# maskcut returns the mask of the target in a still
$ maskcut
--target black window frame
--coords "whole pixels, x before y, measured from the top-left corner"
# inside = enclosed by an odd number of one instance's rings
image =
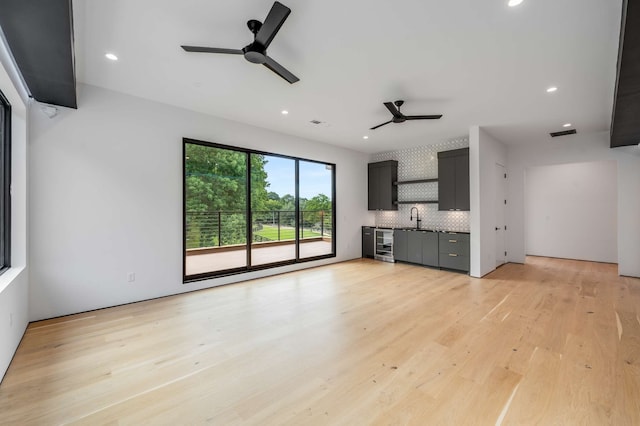
[[[245,148],[188,138],[183,138],[182,161],[183,169],[182,173],[183,181],[183,230],[183,248],[182,252],[183,266],[183,284],[210,279],[246,273],[289,265],[303,263],[337,257],[336,211],[337,207],[336,196],[336,164],[322,161]],[[249,262],[247,266],[239,268],[188,275],[186,269],[187,246],[186,181],[186,168],[187,144],[192,144],[244,153],[247,157],[247,203],[246,210],[247,218],[252,218],[252,211],[250,199],[251,191],[251,174],[250,155],[263,155],[295,160],[295,187],[296,245],[296,258],[294,259],[266,264],[250,265],[251,245],[252,240],[251,219],[247,220],[247,258]],[[329,254],[310,257],[300,258],[299,247],[299,216],[300,212],[299,199],[299,161],[303,161],[331,166],[332,180],[332,210],[331,214],[332,222],[332,252]]]
[[[11,265],[11,160],[11,106],[4,94],[0,90],[0,163],[2,167],[2,171],[0,174],[0,189],[2,192],[0,195],[0,274],[6,271]]]

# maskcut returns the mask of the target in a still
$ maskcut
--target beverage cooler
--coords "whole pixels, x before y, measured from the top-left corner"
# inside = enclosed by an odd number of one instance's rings
[[[375,231],[375,253],[374,258],[380,260],[390,262],[394,262],[393,249],[393,230],[389,229],[378,229],[378,227]]]

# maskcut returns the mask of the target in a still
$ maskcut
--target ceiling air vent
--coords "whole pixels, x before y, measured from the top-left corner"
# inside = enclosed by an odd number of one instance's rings
[[[570,129],[570,130],[555,132],[550,133],[551,137],[556,137],[570,135],[575,134],[577,133],[575,129]]]
[[[321,124],[322,124],[322,122],[318,120],[312,120],[309,122],[316,125]]]

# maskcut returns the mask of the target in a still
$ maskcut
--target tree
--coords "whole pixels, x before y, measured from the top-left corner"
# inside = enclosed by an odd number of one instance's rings
[[[304,225],[310,226],[316,224],[318,226],[323,219],[332,213],[332,203],[328,196],[322,194],[318,194],[306,202],[303,210],[305,210],[304,219]]]
[[[247,153],[195,144],[186,144],[185,175],[185,187],[187,230],[187,248],[204,247],[232,244],[240,244],[246,242],[246,229]],[[267,161],[263,155],[251,154],[250,158],[252,174],[251,179],[252,189],[251,194],[253,210],[266,209],[268,181],[264,166]],[[218,236],[218,225],[225,230]]]
[[[322,194],[318,194],[311,199],[307,201],[305,208],[306,210],[315,211],[331,211],[331,207],[332,205],[331,201],[328,196]]]

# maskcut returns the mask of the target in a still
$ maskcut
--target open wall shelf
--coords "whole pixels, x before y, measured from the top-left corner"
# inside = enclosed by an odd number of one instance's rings
[[[438,204],[438,201],[436,200],[420,200],[416,201],[396,201],[395,204]]]
[[[400,181],[396,181],[392,183],[395,185],[408,184],[427,183],[434,182],[438,182],[438,178],[433,178],[429,179],[420,179],[414,180]]]
[[[398,181],[392,182],[396,185],[410,184],[427,183],[438,182],[438,178],[431,178],[427,179],[419,179],[402,181]],[[404,201],[397,201],[393,203],[397,205],[402,204],[438,204],[438,200],[410,200]]]

